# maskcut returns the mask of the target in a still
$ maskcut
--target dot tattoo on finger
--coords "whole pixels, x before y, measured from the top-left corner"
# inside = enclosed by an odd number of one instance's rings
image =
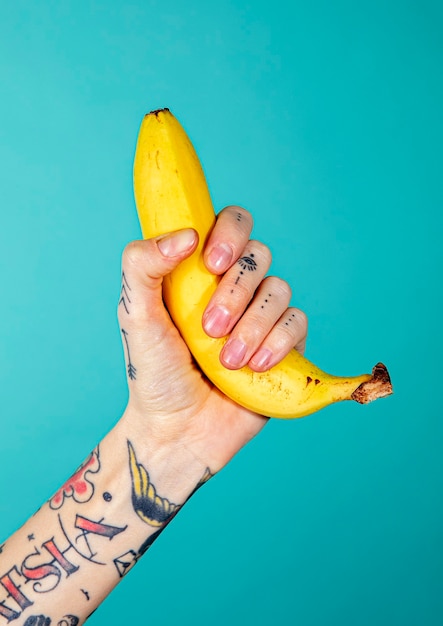
[[[271,293],[268,293],[268,298],[264,298],[266,299],[263,301],[266,303],[270,302],[269,301],[268,299],[269,298],[273,296],[272,295]],[[264,309],[264,305],[261,305],[261,308]]]
[[[254,258],[254,254],[252,253],[248,256],[243,256],[236,262],[240,265],[241,269],[235,283],[237,285],[242,275],[244,275],[245,271],[255,271],[257,268],[257,264]]]
[[[284,323],[286,324],[284,325],[289,326],[289,322],[290,324],[293,320],[294,317],[295,319],[295,315],[293,312],[287,322]]]

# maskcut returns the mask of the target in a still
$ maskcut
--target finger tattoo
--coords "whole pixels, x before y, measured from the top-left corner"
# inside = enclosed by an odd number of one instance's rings
[[[128,282],[124,272],[122,272],[121,288],[119,306],[122,304],[128,315],[130,313],[129,308],[129,304],[131,304],[131,300],[129,297],[129,293],[131,289]]]
[[[136,380],[136,373],[137,371],[133,364],[132,365],[131,359],[128,340],[128,334],[126,330],[122,328],[121,331],[123,335],[125,341],[127,357],[127,371],[128,375],[131,380]]]
[[[254,259],[254,253],[250,253],[250,255],[241,257],[237,262],[240,265],[241,269],[236,279],[235,284],[237,284],[246,271],[253,271],[257,270],[257,263]]]

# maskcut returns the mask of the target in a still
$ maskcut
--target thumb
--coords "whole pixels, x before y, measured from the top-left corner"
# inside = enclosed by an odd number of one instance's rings
[[[118,312],[120,322],[142,324],[149,320],[150,325],[156,319],[164,322],[165,316],[161,289],[163,277],[169,273],[195,250],[198,242],[198,235],[194,229],[185,229],[163,235],[154,239],[134,241],[127,245],[124,251],[122,259],[122,281]]]

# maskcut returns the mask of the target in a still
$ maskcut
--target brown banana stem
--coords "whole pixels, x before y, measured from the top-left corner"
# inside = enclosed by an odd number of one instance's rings
[[[365,404],[377,399],[385,397],[392,394],[393,390],[389,374],[386,366],[382,363],[377,363],[372,370],[372,378],[365,382],[363,382],[352,394],[350,398],[362,404]]]

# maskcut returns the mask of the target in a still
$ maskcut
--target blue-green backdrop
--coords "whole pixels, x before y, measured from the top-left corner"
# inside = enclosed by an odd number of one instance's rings
[[[118,418],[127,401],[123,359],[115,313],[120,281],[120,255],[127,242],[140,236],[132,194],[132,161],[139,124],[146,111],[167,105],[185,125],[203,161],[216,207],[238,202],[255,215],[255,236],[267,242],[274,253],[273,269],[293,285],[293,303],[305,310],[311,320],[307,355],[325,369],[339,374],[360,373],[382,359],[390,368],[396,395],[368,406],[340,404],[300,421],[274,421],[187,505],[145,557],[90,619],[90,624],[241,625],[437,626],[443,623],[441,350],[442,118],[442,2],[427,0],[247,1],[225,0],[39,1],[17,0],[0,4],[0,216],[1,307],[0,312],[0,537],[5,538],[47,498]]]

